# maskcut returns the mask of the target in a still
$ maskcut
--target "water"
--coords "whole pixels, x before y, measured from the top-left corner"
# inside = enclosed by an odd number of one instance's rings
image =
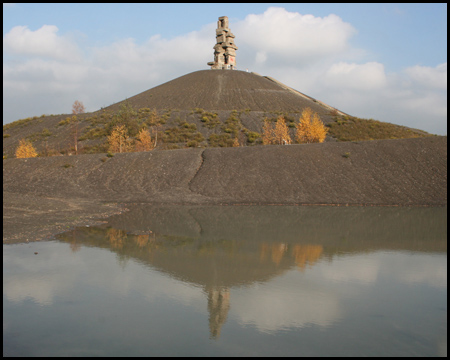
[[[447,208],[269,207],[228,206],[224,207],[157,207],[133,205],[129,212],[110,218],[108,223],[100,227],[82,227],[60,235],[53,241],[3,246],[3,356],[447,356]]]

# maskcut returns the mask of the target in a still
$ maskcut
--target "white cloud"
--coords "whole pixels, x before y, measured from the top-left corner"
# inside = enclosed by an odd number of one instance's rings
[[[63,60],[76,61],[80,61],[80,53],[78,47],[68,39],[57,35],[58,29],[55,25],[44,25],[39,29],[33,32],[25,26],[14,26],[3,38],[3,51],[15,55],[40,56]]]
[[[383,88],[387,83],[384,67],[382,64],[375,62],[371,62],[359,65],[354,63],[340,62],[332,65],[325,74],[324,79],[322,79],[326,85],[341,89],[370,90]]]
[[[269,56],[302,63],[307,59],[320,57],[341,52],[348,48],[348,39],[357,32],[350,24],[346,23],[339,17],[332,14],[323,18],[310,15],[303,15],[296,12],[290,12],[280,7],[270,7],[262,15],[250,14],[242,21],[233,24],[232,30],[236,37],[236,42],[240,49],[247,48],[256,54],[255,62],[259,60],[261,52]]]
[[[418,65],[411,67],[405,69],[404,72],[409,79],[414,83],[420,86],[433,89],[438,89],[447,90],[447,63],[438,65],[434,68],[425,66],[420,66]]]
[[[384,64],[367,58],[365,50],[352,47],[349,40],[358,32],[353,26],[335,15],[317,17],[288,11],[280,7],[271,7],[261,14],[250,14],[244,20],[231,23],[230,28],[236,36],[238,69],[251,71],[270,76],[302,92],[354,116],[377,119],[441,134],[447,133],[447,63],[431,67],[416,65],[395,73],[387,73]],[[141,44],[129,37],[101,46],[81,49],[73,38],[60,33],[55,25],[45,25],[33,32],[24,26],[15,26],[4,37],[4,63],[3,67],[4,121],[8,122],[33,115],[68,113],[74,100],[82,100],[88,111],[94,111],[191,72],[208,68],[206,63],[213,60],[213,51],[216,22],[214,21],[195,31],[169,39],[155,33]]]

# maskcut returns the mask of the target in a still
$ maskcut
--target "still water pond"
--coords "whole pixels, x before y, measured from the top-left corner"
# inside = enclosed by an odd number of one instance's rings
[[[3,246],[3,356],[407,356],[447,356],[447,208],[315,207],[252,207],[236,206],[214,207],[157,207],[133,205],[128,212],[111,218],[101,227],[82,227],[60,235],[53,241]]]

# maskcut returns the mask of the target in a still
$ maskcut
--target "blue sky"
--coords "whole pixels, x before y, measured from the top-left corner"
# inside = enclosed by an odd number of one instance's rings
[[[447,4],[253,4],[18,4],[3,4],[3,109],[4,123],[34,115],[69,113],[74,100],[81,100],[90,112],[194,71],[208,69],[207,62],[212,60],[216,23],[218,16],[228,16],[238,50],[236,59],[238,69],[252,71],[272,77],[296,89],[352,115],[380,120],[421,129],[438,134],[447,134]]]

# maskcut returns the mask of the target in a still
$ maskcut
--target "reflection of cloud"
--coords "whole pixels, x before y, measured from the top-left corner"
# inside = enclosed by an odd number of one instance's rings
[[[242,291],[238,290],[232,291],[231,298],[231,309],[241,323],[254,325],[259,330],[265,332],[272,332],[290,327],[301,327],[311,324],[328,327],[342,316],[338,296],[325,287],[323,283],[311,283],[299,280],[297,272],[291,272],[263,285],[257,284]]]
[[[3,263],[8,272],[3,273],[3,293],[8,300],[14,302],[21,302],[27,299],[31,299],[40,305],[52,305],[56,297],[68,297],[73,290],[79,286],[95,288],[104,289],[118,296],[126,296],[134,292],[140,293],[150,302],[162,297],[169,298],[185,305],[191,305],[206,312],[206,300],[204,294],[198,288],[149,270],[148,266],[143,266],[133,261],[127,262],[124,269],[117,265],[117,261],[121,262],[114,253],[100,249],[83,248],[74,253],[71,249],[69,244],[61,244],[51,242],[37,244],[31,249],[22,245],[10,245],[4,249]],[[34,255],[35,248],[39,255]],[[31,261],[28,255],[31,254]]]
[[[64,249],[61,253],[62,247],[51,243],[39,244],[38,255],[33,255],[35,250],[21,245],[11,246],[4,249],[3,263],[5,268],[10,270],[3,274],[3,290],[4,294],[9,301],[16,302],[21,302],[27,299],[31,299],[40,305],[50,305],[53,303],[55,296],[65,294],[70,289],[72,281],[78,277],[77,272],[84,270],[83,260],[79,258],[64,256]],[[69,247],[65,246],[65,251],[70,252]]]
[[[40,305],[50,305],[53,303],[53,299],[60,282],[56,279],[48,278],[45,279],[41,278],[34,279],[29,277],[18,275],[20,276],[14,276],[8,277],[3,283],[3,290],[4,294],[9,301],[16,302],[20,302],[25,300],[28,298],[32,299]],[[63,282],[67,282],[67,279],[62,278]]]
[[[352,282],[373,283],[377,278],[380,265],[378,260],[369,255],[362,256],[360,255],[355,255],[351,256],[335,257],[332,262],[332,266],[322,268],[322,275],[329,280],[341,282]]]
[[[447,287],[447,265],[446,261],[436,261],[443,254],[420,254],[401,252],[396,251],[394,252],[378,252],[367,254],[355,254],[335,257],[332,261],[332,266],[328,267],[322,267],[322,275],[329,280],[340,282],[357,282],[369,284],[373,283],[382,278],[387,277],[400,283],[419,283],[437,287]]]
[[[436,261],[439,257],[441,258],[445,256],[441,254],[437,255],[431,254],[424,255],[410,254],[405,254],[397,255],[396,253],[395,260],[390,261],[391,265],[395,263],[396,271],[392,270],[393,275],[399,282],[406,283],[424,284],[435,287],[447,288],[447,261]],[[385,254],[393,258],[394,254]]]

